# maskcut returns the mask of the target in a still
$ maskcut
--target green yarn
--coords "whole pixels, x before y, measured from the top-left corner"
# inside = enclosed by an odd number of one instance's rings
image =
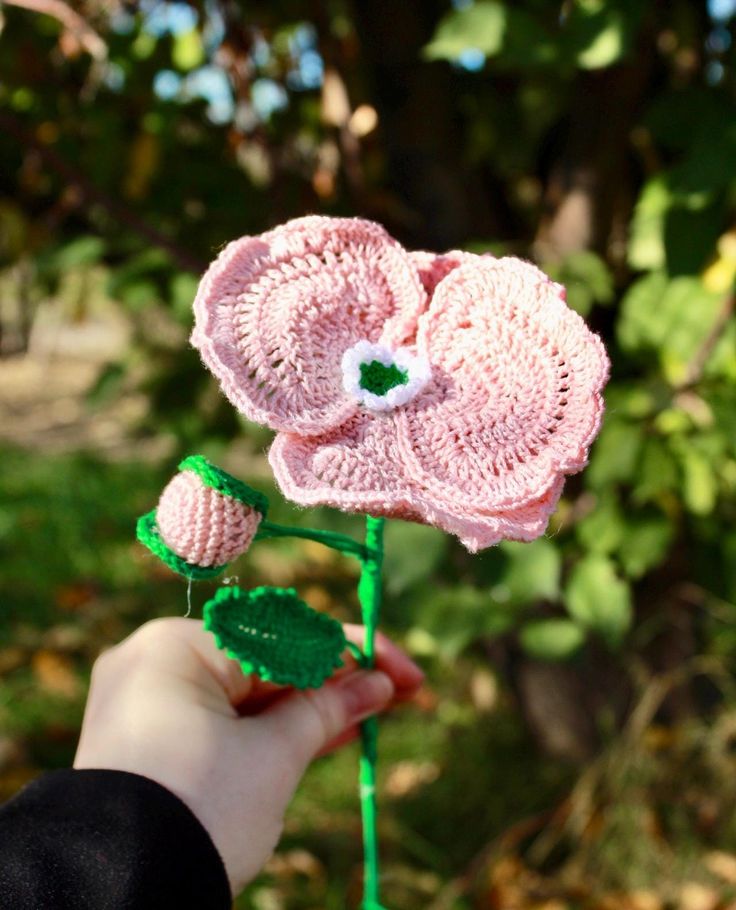
[[[368,363],[360,363],[360,388],[379,396],[385,395],[390,389],[408,383],[408,372],[400,369],[394,363],[387,366],[376,359]]]
[[[168,547],[160,536],[156,523],[156,511],[154,510],[138,518],[136,529],[137,538],[142,543],[156,556],[177,573],[189,579],[200,580],[212,578],[219,574],[225,569],[226,565],[204,567],[188,563]]]
[[[239,501],[259,512],[265,519],[268,509],[268,501],[267,497],[208,461],[203,455],[190,455],[181,462],[178,467],[180,471],[190,470],[196,473],[205,485],[210,487],[223,494]]]
[[[325,531],[316,529],[283,526],[264,520],[260,524],[254,539],[259,540],[284,537],[293,537],[312,540],[347,555],[352,555],[362,560],[370,555],[363,544],[357,542],[351,538],[338,532]]]
[[[361,724],[361,738],[362,748],[359,774],[361,809],[363,824],[364,870],[364,884],[362,910],[382,910],[379,900],[379,888],[380,882],[377,825],[376,779],[378,721],[374,715]],[[363,666],[373,667],[375,663],[375,636],[380,616],[382,588],[381,579],[383,556],[383,537],[384,519],[366,516],[365,548],[370,555],[362,561],[362,571],[358,586],[358,593],[365,632]]]
[[[204,627],[214,635],[217,646],[239,662],[245,673],[255,673],[262,679],[302,689],[319,687],[343,663],[341,655],[347,645],[342,625],[327,615],[314,610],[301,600],[294,590],[264,586],[246,592],[236,587],[221,587],[204,606]]]

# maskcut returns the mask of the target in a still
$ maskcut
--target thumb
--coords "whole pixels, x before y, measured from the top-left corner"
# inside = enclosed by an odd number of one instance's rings
[[[297,773],[301,773],[315,756],[329,743],[362,720],[386,707],[394,695],[394,684],[388,675],[379,671],[358,670],[330,681],[320,688],[303,692],[296,692],[281,700],[258,717],[268,731],[286,744],[290,758],[295,762]]]

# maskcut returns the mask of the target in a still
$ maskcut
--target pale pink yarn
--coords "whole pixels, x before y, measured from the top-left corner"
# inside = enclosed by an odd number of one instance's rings
[[[438,256],[426,252],[408,253],[378,225],[362,220],[314,216],[295,220],[258,237],[245,237],[228,245],[204,276],[194,304],[196,325],[191,339],[235,406],[247,417],[279,431],[269,454],[276,478],[286,497],[304,505],[328,504],[342,509],[427,522],[454,534],[472,551],[509,539],[530,540],[542,534],[561,493],[564,475],[582,470],[602,417],[602,390],[608,375],[608,361],[601,341],[564,302],[564,290],[527,261],[454,252]],[[394,350],[403,347],[428,360],[432,378],[411,401],[382,413],[370,412],[344,390],[341,366],[344,353],[362,340]]]
[[[259,526],[262,515],[243,503],[204,484],[194,471],[186,470],[176,474],[163,491],[156,512],[156,523],[158,531],[165,544],[176,554],[192,565],[203,567],[224,565],[247,550]]]

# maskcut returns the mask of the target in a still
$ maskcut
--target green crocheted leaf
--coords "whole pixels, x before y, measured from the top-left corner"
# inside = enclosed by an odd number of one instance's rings
[[[229,474],[200,455],[189,455],[178,466],[180,471],[190,470],[196,473],[205,485],[210,487],[223,494],[239,501],[261,513],[264,518],[268,511],[268,500],[265,495]]]
[[[204,627],[213,633],[218,646],[239,662],[244,672],[253,672],[265,680],[302,689],[319,687],[342,663],[341,654],[347,645],[342,625],[327,615],[316,612],[300,599],[293,589],[261,587],[246,592],[236,587],[221,587],[204,606]]]

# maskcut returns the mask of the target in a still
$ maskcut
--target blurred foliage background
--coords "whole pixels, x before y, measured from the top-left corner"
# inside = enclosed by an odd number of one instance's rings
[[[614,363],[605,424],[586,473],[571,479],[546,536],[531,545],[506,544],[473,558],[432,528],[390,524],[385,627],[426,666],[429,682],[418,701],[383,724],[383,827],[387,905],[395,908],[541,910],[723,910],[736,908],[736,331],[736,93],[733,0],[351,0],[198,1],[5,0],[0,11],[0,797],[7,797],[33,775],[72,759],[89,671],[94,655],[151,616],[184,613],[187,591],[133,542],[134,517],[150,508],[181,455],[200,450],[273,496],[276,518],[360,532],[360,521],[324,510],[308,516],[289,507],[274,490],[264,456],[269,434],[237,418],[186,344],[197,277],[224,242],[308,212],[370,216],[412,248],[462,248],[531,257],[569,290],[569,301],[604,338]],[[356,906],[361,868],[354,754],[350,749],[315,766],[294,806],[281,849],[237,907],[278,910]],[[236,568],[242,584],[294,584],[311,604],[346,619],[356,616],[353,566],[304,542],[261,544]],[[196,587],[195,610],[210,595]]]

